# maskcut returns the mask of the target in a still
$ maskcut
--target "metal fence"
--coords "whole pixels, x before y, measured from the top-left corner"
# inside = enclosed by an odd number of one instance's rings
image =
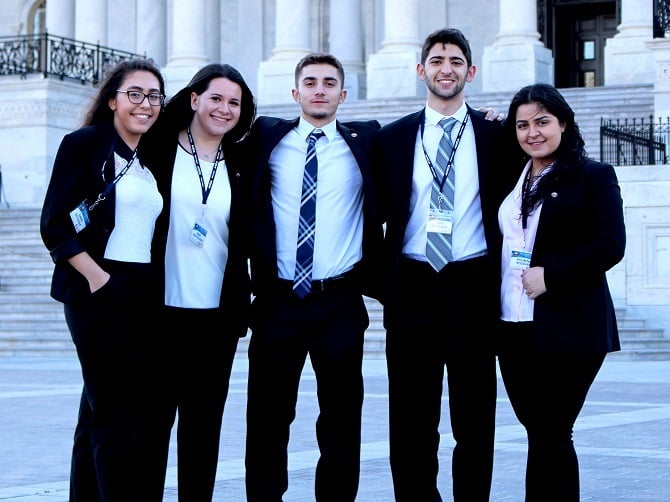
[[[45,34],[10,37],[0,37],[0,75],[19,75],[24,77],[29,74],[41,74],[45,77],[50,76],[55,76],[61,79],[68,78],[78,80],[84,83],[96,83],[105,76],[106,71],[121,61],[145,56],[66,38]]]
[[[667,36],[666,34],[670,31],[670,0],[654,0],[654,4],[653,11],[654,9],[653,22],[653,34],[654,38],[663,38]]]
[[[600,159],[604,162],[619,166],[626,165],[660,165],[668,163],[668,157],[667,146],[670,141],[670,118],[654,120],[652,115],[647,122],[644,118],[634,119],[614,120],[601,118],[600,133]]]

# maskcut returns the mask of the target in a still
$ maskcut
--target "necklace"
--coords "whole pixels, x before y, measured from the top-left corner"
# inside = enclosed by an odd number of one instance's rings
[[[218,157],[219,146],[207,153],[202,153],[198,152],[198,156],[204,158],[205,160],[212,161],[216,160]]]

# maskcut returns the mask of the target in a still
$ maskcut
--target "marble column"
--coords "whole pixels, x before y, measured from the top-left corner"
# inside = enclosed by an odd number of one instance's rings
[[[643,83],[654,82],[656,78],[656,67],[653,54],[645,42],[653,40],[653,2],[649,0],[621,0],[621,23],[618,27],[618,33],[612,38],[607,40],[604,50],[605,64],[605,85],[625,84],[638,82]],[[630,65],[634,60],[634,66]]]
[[[291,91],[295,86],[294,79],[295,66],[301,58],[311,52],[310,43],[310,0],[276,0],[275,32],[275,46],[269,59],[260,63],[258,70],[258,104],[285,104],[293,102]]]
[[[74,38],[78,41],[107,46],[107,0],[99,0],[95,2],[88,0],[76,0],[74,12],[75,18],[75,23],[74,30],[75,34]]]
[[[171,2],[172,11],[168,14],[171,30],[171,42],[169,46],[168,63],[163,70],[166,81],[167,96],[173,95],[182,88],[186,86],[198,69],[208,63],[206,38],[207,34],[206,25],[206,0],[193,0],[185,1],[181,0]]]
[[[670,38],[658,38],[647,41],[645,45],[650,50],[655,62],[656,72],[654,80],[654,115],[665,119],[670,116]]]
[[[338,0],[337,2],[331,1],[330,8],[330,26],[329,30],[330,36],[329,42],[330,52],[341,61],[345,69],[345,86],[348,100],[365,99],[366,82],[363,43],[363,32],[361,0]]]
[[[167,61],[167,17],[166,4],[165,0],[137,0],[136,7],[137,19],[141,21],[136,24],[136,52],[142,54],[146,54],[146,57],[151,59],[159,66],[164,66]]]
[[[75,24],[75,0],[49,0],[46,5],[46,28],[48,33],[53,36],[69,38],[74,38],[75,32],[74,28]]]
[[[419,0],[384,0],[384,39],[378,52],[370,56],[367,66],[367,99],[384,98],[425,96],[425,84],[417,77],[416,67],[420,60],[421,45],[422,41],[419,35]]]
[[[538,82],[554,83],[554,68],[552,54],[540,41],[540,35],[537,30],[537,9],[536,0],[501,0],[499,6],[500,28],[493,45],[485,47],[482,59],[481,77],[483,82],[482,87],[484,92],[507,91],[514,91],[525,85]]]

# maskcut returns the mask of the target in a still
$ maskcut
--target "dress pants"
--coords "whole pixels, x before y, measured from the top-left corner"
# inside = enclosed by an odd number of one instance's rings
[[[144,471],[151,456],[148,434],[149,395],[151,394],[153,331],[142,329],[148,319],[155,319],[157,309],[149,265],[107,262],[104,266],[111,276],[107,284],[80,303],[64,305],[65,318],[75,345],[82,372],[83,386],[72,454],[70,485],[70,502],[148,502],[162,500],[163,487],[144,480]]]
[[[239,338],[236,334],[231,336],[226,333],[226,326],[219,309],[191,309],[164,307],[161,320],[165,328],[162,332],[163,342],[161,403],[157,409],[163,415],[157,418],[157,432],[161,434],[159,450],[162,454],[163,478],[167,461],[171,430],[177,418],[178,501],[183,502],[210,502],[213,496],[218,460],[222,422],[232,368]]]
[[[310,294],[300,301],[288,286],[259,294],[252,305],[252,332],[249,350],[249,370],[247,416],[246,471],[247,501],[279,502],[288,488],[287,453],[290,426],[296,415],[296,405],[301,374],[308,354],[315,374],[319,414],[316,424],[316,436],[320,452],[315,478],[315,501],[353,502],[357,493],[360,469],[361,420],[363,396],[362,361],[364,333],[370,321],[361,295],[355,286]]]
[[[387,324],[387,342],[386,349],[389,380],[390,459],[396,501],[442,501],[437,482],[439,465],[438,456],[444,373],[446,367],[452,436],[456,442],[452,457],[453,500],[458,501],[488,501],[490,492],[493,464],[497,383],[495,357],[490,341],[495,324],[495,277],[485,256],[462,262],[449,263],[439,274],[426,263],[403,258],[400,265],[399,288],[385,304],[385,320]]]
[[[580,497],[578,460],[572,438],[574,424],[584,404],[588,391],[605,359],[606,353],[537,352],[533,347],[532,322],[517,323],[501,322],[500,336],[499,363],[502,378],[512,406],[519,421],[525,427],[528,438],[528,452],[526,470],[526,502],[541,502],[549,500],[559,500],[563,502],[579,502]]]

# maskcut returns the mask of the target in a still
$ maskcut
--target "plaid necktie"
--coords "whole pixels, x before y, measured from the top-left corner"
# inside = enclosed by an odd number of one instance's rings
[[[315,145],[317,141],[324,133],[319,129],[314,129],[308,137],[308,144],[303,178],[296,260],[293,289],[299,298],[304,298],[311,290],[313,260],[315,225],[317,178],[318,164]]]

